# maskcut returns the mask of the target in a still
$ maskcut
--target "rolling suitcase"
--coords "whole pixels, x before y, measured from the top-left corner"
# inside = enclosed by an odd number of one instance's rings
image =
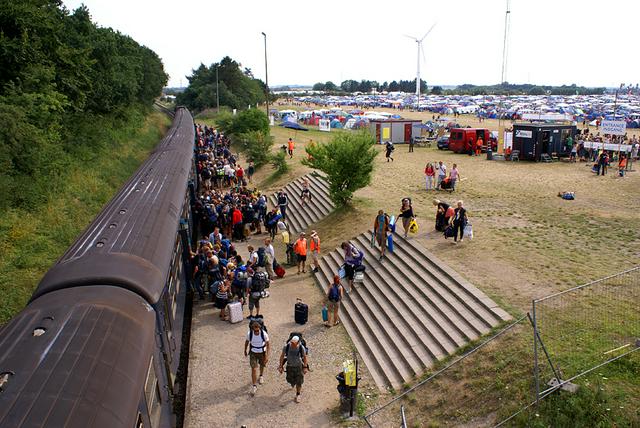
[[[243,317],[242,306],[240,302],[233,302],[228,304],[229,320],[232,323],[237,323],[243,321]]]
[[[327,306],[324,306],[322,309],[321,313],[323,322],[328,322],[328,310]]]
[[[308,320],[308,305],[304,303],[301,299],[298,298],[294,307],[294,319],[297,324],[306,324]]]

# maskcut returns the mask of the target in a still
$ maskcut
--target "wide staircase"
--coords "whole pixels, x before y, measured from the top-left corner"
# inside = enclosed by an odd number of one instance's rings
[[[371,231],[355,237],[351,242],[365,252],[364,263],[366,267],[364,282],[356,285],[344,299],[340,311],[340,318],[378,386],[398,388],[413,380],[440,359],[454,352],[462,346],[488,332],[491,328],[512,317],[487,296],[448,267],[422,246],[413,240],[394,234],[394,252],[386,255],[383,261],[379,262],[379,251],[371,246]],[[321,258],[319,272],[315,274],[317,281],[325,292],[344,260],[342,249],[338,248]]]
[[[331,213],[335,207],[329,196],[329,186],[322,176],[314,172],[312,172],[288,184],[284,189],[287,193],[289,202],[286,213],[286,221],[289,227],[290,232],[294,234],[305,231],[310,225],[318,222]],[[312,199],[310,203],[302,204],[300,196],[302,191],[302,184],[305,178],[308,180]],[[273,194],[269,199],[270,206],[277,207],[277,194]]]

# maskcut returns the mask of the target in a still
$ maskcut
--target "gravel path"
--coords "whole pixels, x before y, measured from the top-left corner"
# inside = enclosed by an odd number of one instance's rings
[[[212,427],[319,426],[335,426],[338,422],[336,416],[339,403],[335,375],[340,371],[343,360],[351,357],[353,347],[344,329],[340,326],[332,328],[324,327],[321,320],[322,294],[309,273],[296,275],[296,267],[286,267],[288,272],[285,277],[274,282],[270,289],[270,297],[261,301],[261,312],[264,316],[271,340],[271,351],[270,360],[265,371],[265,384],[259,387],[255,398],[249,395],[251,383],[249,361],[243,354],[245,336],[248,328],[248,321],[233,325],[218,318],[219,311],[208,301],[195,303],[193,313],[185,428]],[[295,392],[277,371],[278,361],[282,347],[291,331],[302,331],[310,349],[309,360],[312,371],[306,375],[302,393],[302,403],[294,403]],[[302,326],[295,324],[293,314],[297,296],[301,298],[309,305],[309,322]],[[376,390],[363,364],[361,390]],[[251,241],[254,246],[261,241],[254,237]],[[245,305],[245,317],[249,314]],[[247,253],[243,247],[241,254]],[[285,260],[281,254],[278,259]]]

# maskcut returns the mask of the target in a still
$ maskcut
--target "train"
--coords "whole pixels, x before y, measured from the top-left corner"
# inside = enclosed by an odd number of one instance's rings
[[[26,307],[0,329],[0,426],[4,428],[25,427],[168,428],[180,424],[179,409],[184,382],[179,374],[185,370],[186,359],[181,357],[189,344],[182,340],[186,330],[185,312],[189,313],[189,257],[194,228],[191,209],[197,184],[194,157],[195,130],[192,116],[186,108],[178,107],[170,129],[149,156],[72,245],[42,278]]]

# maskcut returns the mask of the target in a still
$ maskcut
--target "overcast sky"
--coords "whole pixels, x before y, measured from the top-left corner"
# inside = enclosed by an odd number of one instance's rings
[[[86,3],[97,25],[114,28],[152,49],[162,58],[172,86],[187,85],[186,77],[201,63],[209,65],[228,55],[253,71],[255,76],[265,80],[263,32],[267,34],[269,86],[288,84],[311,84],[330,80],[337,84],[346,79],[387,81],[416,78],[417,45],[402,34],[420,37],[436,22],[436,26],[424,42],[425,61],[420,76],[430,84],[492,84],[500,82],[506,0],[324,1],[291,1],[287,2],[240,0],[215,1],[211,0],[62,0],[70,10]],[[639,81],[639,39],[637,23],[640,16],[640,1],[609,0],[605,2],[589,0],[512,0],[508,60],[506,79],[511,83],[571,84],[612,87]]]

